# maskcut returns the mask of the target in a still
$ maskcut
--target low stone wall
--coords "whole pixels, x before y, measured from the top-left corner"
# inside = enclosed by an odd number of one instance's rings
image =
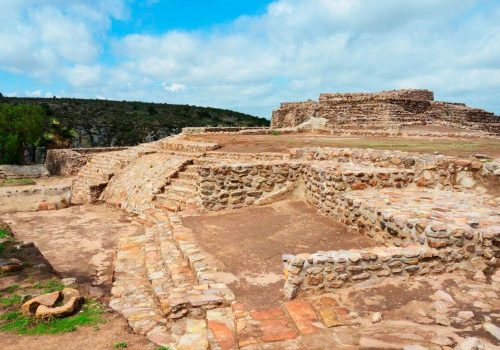
[[[91,159],[89,155],[82,154],[70,149],[53,149],[48,151],[45,163],[45,165],[51,175],[71,176],[77,174],[80,169],[87,164],[88,160]]]
[[[283,269],[285,276],[284,294],[287,299],[292,299],[302,291],[331,291],[370,279],[380,279],[392,276],[438,274],[452,271],[458,268],[468,269],[478,262],[482,265],[483,247],[479,245],[472,250],[460,248],[436,250],[416,246],[404,248],[392,247],[380,247],[362,251],[358,250],[320,252],[312,254],[283,255]]]
[[[187,135],[192,134],[215,133],[233,133],[252,132],[250,133],[256,132],[256,133],[261,131],[266,132],[270,129],[266,127],[187,127],[182,129],[182,133]]]
[[[487,178],[495,178],[500,185],[500,172],[495,171],[495,167],[490,164],[486,166],[481,162],[476,160],[462,159],[440,155],[429,155],[413,154],[408,152],[366,149],[320,148],[310,147],[312,148],[298,148],[290,150],[290,158],[296,160],[332,160],[340,162],[350,162],[363,165],[390,168],[409,169],[415,173],[414,180],[418,186],[431,188],[448,189],[453,187],[472,188],[482,183]]]
[[[51,175],[69,176],[76,175],[83,166],[85,166],[90,159],[94,154],[101,153],[123,150],[127,149],[129,147],[103,147],[99,148],[87,148],[65,149],[52,149],[48,150],[45,162],[45,166]]]
[[[212,151],[221,147],[220,145],[216,143],[191,141],[184,140],[179,137],[172,137],[160,140],[161,148],[173,151],[192,152],[201,152]]]
[[[206,210],[215,210],[239,208],[255,204],[263,204],[267,200],[283,195],[292,189],[301,172],[301,164],[294,162],[261,162],[263,163],[245,164],[217,165],[203,166],[199,168],[200,181],[198,190],[199,196],[199,208]]]
[[[222,162],[224,160],[247,161],[272,161],[285,160],[290,158],[289,154],[269,152],[253,153],[222,152],[216,151],[214,152],[206,152],[205,156],[211,158],[220,158]]]
[[[45,167],[45,166],[41,164],[35,165],[0,165],[0,179],[12,179],[31,178],[35,178],[48,177],[49,173]]]
[[[71,185],[69,183],[65,184],[48,186],[40,186],[34,185],[27,188],[25,186],[5,188],[0,188],[0,213],[19,212],[43,210],[54,210],[68,207],[70,205],[71,197]]]
[[[414,181],[415,174],[412,170],[395,168],[385,168],[365,166],[350,164],[327,162],[316,163],[310,164],[304,167],[304,180],[306,184],[306,196],[310,198],[312,202],[318,202],[322,200],[327,200],[326,196],[331,196],[339,192],[354,190],[363,190],[367,188],[385,188],[389,187],[400,188],[405,187]]]

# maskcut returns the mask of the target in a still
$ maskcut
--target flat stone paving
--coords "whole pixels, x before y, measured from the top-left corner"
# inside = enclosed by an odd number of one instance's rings
[[[193,239],[203,252],[210,254],[215,259],[220,270],[227,272],[229,285],[239,301],[245,304],[251,309],[257,309],[278,306],[283,299],[282,292],[283,281],[281,256],[285,253],[311,253],[321,250],[331,250],[372,247],[374,243],[367,237],[347,230],[345,226],[317,213],[316,209],[301,201],[284,201],[261,207],[252,207],[226,212],[220,212],[183,218],[183,225],[193,230]]]
[[[397,217],[403,222],[410,220],[424,221],[433,224],[441,224],[452,228],[469,229],[474,228],[485,232],[500,233],[500,197],[494,197],[486,195],[480,195],[476,192],[468,191],[461,192],[453,191],[442,191],[412,187],[400,189],[391,189],[356,191],[347,192],[342,195],[370,207],[375,211],[386,215]]]

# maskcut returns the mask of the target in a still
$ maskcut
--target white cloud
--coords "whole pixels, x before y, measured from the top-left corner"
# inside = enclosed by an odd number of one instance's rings
[[[399,0],[277,0],[269,5],[266,13],[259,16],[243,16],[231,23],[199,31],[170,31],[156,35],[132,33],[112,40],[112,64],[105,64],[100,60],[109,30],[111,18],[127,19],[130,14],[123,0],[107,0],[94,7],[94,2],[82,0],[3,0],[8,2],[6,15],[0,11],[0,20],[8,24],[0,28],[0,69],[56,80],[63,78],[71,87],[67,94],[93,97],[97,95],[111,98],[208,105],[236,109],[269,117],[271,112],[281,101],[314,98],[324,91],[370,91],[403,87],[417,87],[434,89],[438,98],[463,102],[500,113],[500,100],[495,96],[500,88],[500,3],[489,0],[422,0],[403,3]],[[33,6],[20,7],[19,2]]]
[[[79,65],[74,66],[64,70],[64,76],[72,86],[77,87],[90,87],[98,85],[101,81],[101,66],[97,65],[91,66]]]
[[[177,93],[185,91],[186,88],[185,85],[177,83],[173,83],[169,85],[168,84],[164,82],[162,85],[165,90],[175,93]]]
[[[39,89],[32,91],[26,91],[26,95],[32,97],[41,97],[42,95],[42,91]]]

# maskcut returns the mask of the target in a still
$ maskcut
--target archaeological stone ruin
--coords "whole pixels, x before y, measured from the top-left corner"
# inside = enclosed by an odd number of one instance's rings
[[[498,116],[480,109],[467,107],[465,104],[434,101],[434,95],[432,91],[426,90],[392,90],[375,93],[329,93],[321,94],[318,101],[282,103],[279,109],[273,111],[272,122],[272,128],[293,128],[318,119],[323,122],[326,127],[342,132],[350,129],[357,129],[385,131],[396,131],[404,127],[431,125],[436,125],[466,130],[473,130],[500,135],[500,124]]]
[[[485,156],[459,157],[429,153],[323,146],[290,146],[286,152],[227,151],[219,142],[199,141],[204,137],[221,135],[234,137],[266,135],[270,138],[312,132],[322,135],[345,133],[351,135],[388,135],[478,138],[497,139],[500,135],[500,118],[491,113],[456,103],[436,102],[429,90],[395,90],[376,93],[322,94],[318,101],[284,103],[273,112],[271,128],[186,128],[178,135],[129,148],[89,150],[49,150],[45,164],[52,175],[74,176],[71,186],[71,205],[110,205],[132,214],[146,227],[145,235],[121,235],[116,251],[110,306],[126,318],[131,328],[157,344],[177,349],[262,349],[251,344],[287,339],[352,322],[356,317],[333,306],[316,306],[305,316],[302,308],[306,296],[328,293],[335,295],[359,286],[420,278],[425,279],[461,271],[491,279],[500,263],[500,160]],[[288,328],[287,323],[273,336],[266,337],[265,322],[244,308],[223,264],[218,264],[215,252],[205,250],[195,229],[185,223],[265,206],[291,199],[304,202],[320,215],[347,228],[352,236],[368,242],[364,247],[353,244],[334,250],[317,244],[304,250],[284,251],[278,259],[261,263],[282,272],[277,279],[283,306],[275,311],[279,320],[290,320],[295,326]],[[247,334],[252,321],[265,328],[259,336]],[[241,249],[241,259],[246,258],[246,247]]]

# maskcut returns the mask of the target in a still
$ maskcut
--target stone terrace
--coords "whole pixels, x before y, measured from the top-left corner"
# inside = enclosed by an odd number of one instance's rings
[[[331,327],[356,323],[349,311],[330,299],[318,304],[309,299],[320,293],[337,293],[368,281],[379,283],[390,279],[413,278],[430,274],[438,275],[458,270],[469,271],[496,269],[498,264],[500,233],[499,198],[486,193],[500,185],[500,164],[491,160],[467,159],[402,152],[336,148],[298,148],[282,153],[235,153],[218,150],[219,144],[188,140],[182,135],[119,151],[95,154],[81,169],[73,184],[73,203],[104,201],[137,215],[137,220],[148,228],[143,235],[121,236],[115,263],[115,276],[111,306],[126,317],[134,331],[145,335],[156,344],[178,349],[258,349],[260,343],[284,341],[323,331]],[[290,198],[307,202],[323,214],[377,244],[361,249],[355,247],[326,251],[319,244],[312,253],[283,254],[284,300],[278,305],[260,311],[245,308],[228,286],[227,271],[215,263],[213,257],[196,243],[183,220],[220,211],[227,213],[237,209],[273,203]],[[237,129],[235,136],[245,131]]]

